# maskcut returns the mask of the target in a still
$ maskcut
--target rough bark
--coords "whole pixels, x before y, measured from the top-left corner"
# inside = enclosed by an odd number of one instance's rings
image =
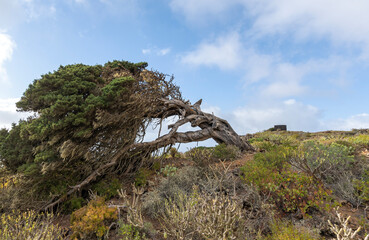
[[[120,159],[127,157],[135,153],[144,151],[151,152],[160,148],[177,143],[186,143],[206,140],[207,139],[212,138],[219,144],[224,143],[228,145],[235,145],[242,151],[254,151],[254,149],[248,142],[241,139],[239,135],[235,132],[227,121],[212,114],[203,112],[200,108],[201,100],[192,105],[188,102],[176,99],[160,99],[162,102],[161,108],[157,110],[157,118],[163,120],[166,118],[173,116],[178,116],[179,120],[175,123],[168,126],[170,130],[169,133],[159,137],[155,140],[150,142],[141,142],[135,143],[122,147],[114,156],[111,161],[101,166],[91,173],[87,178],[77,185],[73,186],[68,192],[58,199],[45,206],[45,210],[51,209],[65,200],[71,195],[83,188],[95,180],[98,176],[103,175],[107,172],[107,170],[113,167],[118,163]],[[178,132],[178,128],[186,123],[190,123],[192,127],[198,127],[201,129],[196,131]]]

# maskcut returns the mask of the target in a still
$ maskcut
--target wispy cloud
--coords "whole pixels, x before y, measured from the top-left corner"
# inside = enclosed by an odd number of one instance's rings
[[[221,69],[226,70],[230,70],[235,69],[241,64],[243,56],[243,48],[237,33],[231,33],[229,34],[218,38],[214,41],[207,41],[199,44],[196,49],[192,51],[185,54],[181,59],[182,62],[193,66],[199,66],[203,65],[208,66],[215,66]]]
[[[347,84],[347,80],[344,78],[347,70],[353,64],[341,57],[333,56],[327,58],[317,59],[309,59],[304,61],[296,62],[284,60],[282,57],[276,54],[267,54],[259,53],[257,49],[253,45],[242,39],[238,33],[233,32],[219,37],[212,41],[205,41],[201,43],[192,51],[185,53],[181,59],[182,63],[197,67],[200,66],[212,67],[214,66],[225,71],[236,71],[241,73],[244,77],[245,86],[255,85],[258,91],[258,95],[269,98],[284,98],[300,96],[310,91],[308,82],[310,76],[322,74],[330,76],[326,81],[332,81],[332,79],[339,79],[338,83],[343,83]],[[336,84],[335,86],[342,86],[342,84]]]
[[[6,61],[12,60],[11,59],[13,52],[14,49],[16,45],[15,43],[9,35],[5,33],[0,32],[0,83],[5,84],[3,83],[8,83],[9,81],[8,77],[7,72],[4,65]]]
[[[158,56],[164,56],[170,53],[171,52],[171,48],[165,48],[161,49],[156,47],[152,47],[154,48],[150,48],[142,49],[142,53],[145,55],[154,54]]]

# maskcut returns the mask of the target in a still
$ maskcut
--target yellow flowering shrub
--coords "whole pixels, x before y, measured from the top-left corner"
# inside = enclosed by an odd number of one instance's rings
[[[0,240],[17,240],[21,239],[34,240],[47,240],[54,239],[56,240],[63,239],[62,228],[57,225],[52,223],[53,218],[53,214],[40,214],[32,210],[28,211],[22,212],[13,211],[12,213],[5,213],[1,214],[0,219]]]
[[[73,212],[71,218],[71,227],[73,234],[71,239],[90,239],[95,236],[99,239],[103,239],[112,221],[117,220],[118,216],[117,208],[108,207],[105,203],[105,199],[101,197],[97,197],[92,200],[84,207]]]

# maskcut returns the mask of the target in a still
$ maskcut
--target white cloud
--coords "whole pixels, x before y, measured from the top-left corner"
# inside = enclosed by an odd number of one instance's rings
[[[164,56],[170,53],[171,49],[170,48],[166,48],[160,49],[156,47],[152,48],[142,49],[142,53],[145,55],[148,55],[153,53],[158,56]]]
[[[12,123],[16,123],[17,122],[21,119],[23,119],[31,115],[29,113],[17,112],[15,103],[20,100],[17,98],[9,98],[7,99],[0,99],[0,128],[10,128]]]
[[[321,38],[326,37],[335,42],[362,43],[369,45],[369,14],[369,1],[365,0],[346,1],[344,0],[242,0],[231,0],[227,1],[219,0],[171,0],[170,5],[174,11],[182,13],[188,19],[192,21],[200,21],[204,19],[212,21],[212,18],[207,18],[209,15],[220,18],[227,14],[234,14],[229,9],[236,7],[243,10],[245,16],[251,20],[252,24],[252,34],[275,34],[279,33],[283,34],[288,33],[287,37],[293,35],[298,38]],[[244,22],[244,19],[239,20]]]
[[[358,129],[369,128],[369,114],[367,113],[361,113],[363,114],[359,114],[351,116],[345,119],[341,119],[331,120],[327,121],[324,123],[325,129],[336,130],[347,130]]]
[[[364,43],[369,45],[369,27],[367,23],[369,20],[368,10],[369,12],[369,2],[365,0],[346,1],[342,0],[302,0],[298,1],[290,0],[273,0],[275,1],[265,0],[258,1],[252,0],[244,0],[245,5],[255,18],[254,27],[253,25],[254,32],[258,32],[263,34],[286,33],[294,34],[297,38],[326,37],[335,42]]]
[[[170,48],[166,48],[164,49],[160,49],[157,54],[161,56],[168,55],[166,54],[170,53],[171,49]]]
[[[246,106],[235,110],[231,115],[230,122],[235,125],[235,129],[237,129],[240,134],[248,133],[252,133],[268,129],[279,124],[286,124],[289,130],[317,131],[321,129],[320,117],[322,113],[316,107],[304,104],[293,99],[289,99],[289,100],[277,102],[264,103],[260,105]]]
[[[193,66],[205,66],[210,67],[215,66],[223,70],[229,70],[241,72],[244,76],[245,86],[248,87],[253,84],[258,84],[258,91],[261,96],[271,98],[282,98],[299,96],[308,92],[309,88],[307,82],[308,77],[314,74],[324,74],[333,75],[326,81],[336,81],[333,79],[340,79],[336,82],[336,86],[343,86],[343,83],[347,83],[345,72],[353,63],[341,57],[334,56],[322,59],[313,59],[302,62],[291,62],[283,60],[279,55],[259,53],[255,48],[248,46],[247,42],[242,40],[239,34],[233,32],[217,38],[213,41],[209,41],[201,43],[192,51],[187,53],[182,56],[181,61],[186,64]]]
[[[16,46],[14,42],[8,34],[0,32],[0,83],[7,83],[9,82],[7,72],[4,66],[5,62],[11,60],[12,55],[15,47]]]
[[[142,53],[145,54],[150,54],[151,53],[151,49],[142,49]]]
[[[204,42],[199,45],[195,50],[184,55],[181,59],[183,63],[195,66],[203,65],[208,66],[216,66],[224,70],[228,70],[237,68],[241,64],[242,60],[242,53],[243,49],[238,33],[231,33],[226,36],[220,37],[213,42]]]
[[[203,22],[210,18],[210,17],[215,18],[219,17],[223,13],[231,8],[231,7],[240,0],[226,0],[228,1],[222,0],[171,0],[170,5],[173,11],[179,12],[184,14],[185,18],[189,21],[198,23]]]

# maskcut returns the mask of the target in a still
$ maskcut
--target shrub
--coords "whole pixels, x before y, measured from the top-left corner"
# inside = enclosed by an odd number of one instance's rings
[[[356,149],[365,148],[369,148],[369,135],[365,134],[361,134],[361,135],[349,137],[347,139],[348,142],[354,145]]]
[[[177,239],[197,239],[200,237],[206,239],[235,239],[243,234],[239,231],[242,220],[242,210],[238,202],[232,200],[227,196],[220,194],[213,196],[205,194],[198,194],[196,191],[189,196],[179,193],[176,201],[166,201],[165,208],[165,213],[163,216],[164,227],[167,234]]]
[[[53,214],[39,214],[32,210],[24,212],[13,211],[11,214],[2,213],[0,217],[0,239],[5,240],[18,240],[22,239],[47,240],[52,239],[59,240],[64,239],[63,234],[62,228],[57,225],[52,223],[53,218]]]
[[[195,166],[202,168],[206,168],[212,161],[213,163],[213,148],[200,147],[194,148],[193,148],[186,152],[184,155],[195,163]]]
[[[172,147],[171,149],[170,147],[169,153],[170,157],[174,159],[175,158],[179,158],[181,156],[177,149],[177,148]]]
[[[121,237],[122,235],[122,240],[142,240],[147,239],[145,233],[141,233],[138,229],[130,224],[125,224],[121,221],[119,221],[118,224],[119,225],[118,232]]]
[[[192,187],[199,183],[201,173],[198,168],[192,167],[185,167],[179,170],[178,170],[176,174],[167,178],[163,179],[155,190],[150,192],[143,197],[143,207],[144,211],[152,217],[155,217],[159,214],[163,213],[165,200],[174,199],[179,193],[190,194],[192,193]]]
[[[239,148],[233,145],[227,145],[223,143],[214,147],[213,152],[213,156],[218,159],[225,160],[233,160],[237,158],[241,155],[241,152]]]
[[[163,175],[164,177],[173,176],[174,176],[175,172],[176,173],[178,169],[172,165],[167,165],[163,168],[161,168],[159,174]]]
[[[91,239],[92,237],[96,237],[102,239],[109,229],[109,225],[118,218],[117,209],[106,206],[104,198],[100,197],[96,197],[96,198],[92,200],[84,207],[72,213],[71,220],[71,228],[73,232],[72,239],[76,238],[79,239]]]
[[[140,203],[139,203],[141,195],[143,194],[144,190],[143,188],[136,188],[133,184],[133,194],[131,200],[127,195],[126,191],[122,190],[118,190],[119,197],[123,200],[123,205],[121,205],[125,208],[126,214],[126,222],[131,225],[137,228],[141,229],[144,227],[144,223],[142,213],[142,208]]]
[[[110,199],[115,196],[117,195],[117,190],[121,189],[122,187],[122,185],[117,178],[112,178],[114,179],[108,178],[100,181],[92,187],[92,189],[97,195],[105,197],[105,199]]]
[[[353,182],[356,192],[357,197],[363,201],[365,202],[369,202],[369,170],[367,169],[366,169],[361,177],[361,179],[355,179]]]
[[[351,149],[344,145],[334,143],[327,145],[312,141],[308,141],[303,144],[299,149],[294,152],[293,156],[289,158],[289,163],[293,166],[300,170],[317,179],[319,179],[328,184],[333,182],[336,180],[335,177],[349,170],[351,164],[354,160]]]
[[[305,229],[299,229],[294,226],[294,225],[287,223],[285,223],[280,221],[276,221],[272,224],[271,231],[272,229],[272,234],[264,239],[269,240],[288,240],[286,239],[295,240],[311,240],[318,239],[317,237],[310,233]]]
[[[146,185],[149,178],[151,176],[154,174],[154,171],[147,168],[140,168],[137,173],[135,177],[135,186],[138,187],[144,186]]]
[[[327,197],[328,193],[321,184],[320,184],[310,176],[303,173],[296,173],[287,168],[288,167],[280,169],[280,161],[272,161],[268,164],[264,161],[268,158],[260,157],[255,157],[255,159],[246,163],[241,169],[242,175],[242,179],[248,184],[255,186],[260,191],[265,194],[270,194],[272,203],[276,203],[284,212],[293,212],[300,210],[303,215],[305,215],[310,207],[320,209],[323,207],[323,199]]]
[[[74,197],[63,203],[63,211],[66,213],[71,213],[76,210],[82,208],[83,205],[85,205],[86,201],[84,198],[80,197]]]
[[[256,162],[258,162],[260,165],[267,166],[270,168],[277,169],[278,171],[282,171],[282,170],[285,166],[289,158],[293,151],[294,150],[290,147],[284,146],[277,146],[268,151],[263,153],[259,153],[255,154],[254,158]]]

